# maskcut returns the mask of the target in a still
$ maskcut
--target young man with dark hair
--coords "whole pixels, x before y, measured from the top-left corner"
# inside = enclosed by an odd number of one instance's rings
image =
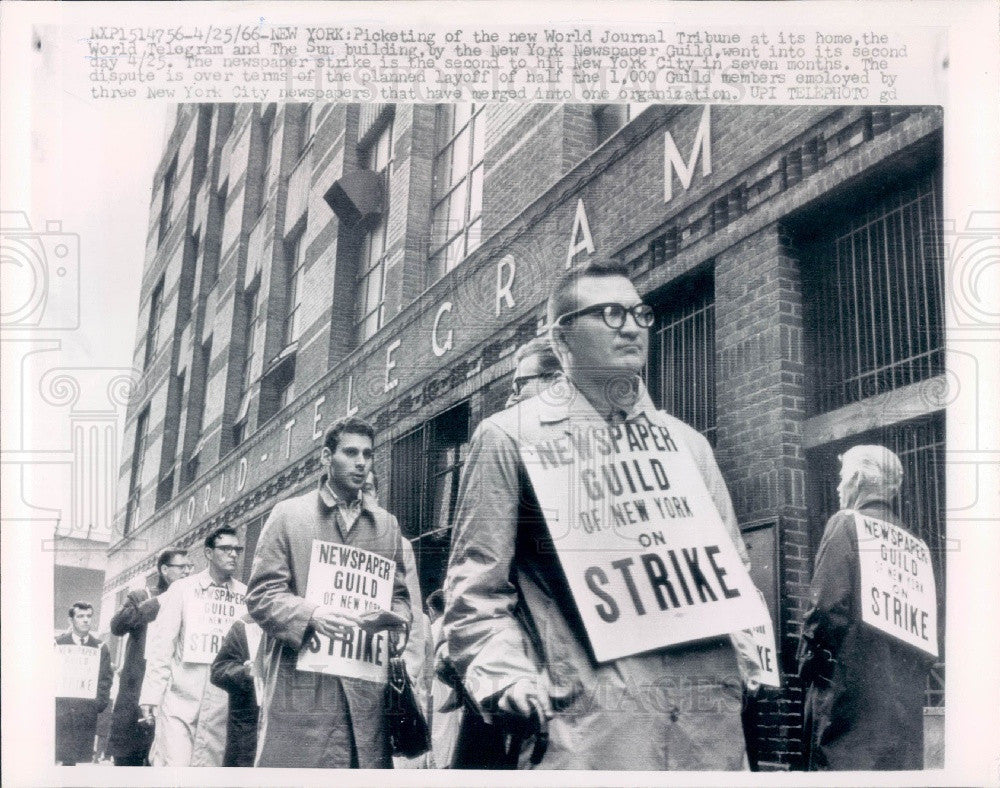
[[[90,634],[94,609],[90,603],[79,601],[73,604],[68,612],[70,628],[54,640],[57,647],[71,647],[60,651],[68,651],[77,648],[93,649],[99,653],[95,684],[87,680],[90,691],[75,693],[71,696],[56,696],[55,761],[63,765],[74,765],[81,762],[89,763],[93,760],[94,744],[98,716],[108,705],[113,677],[108,649],[103,643]],[[63,659],[72,660],[73,655],[61,655]]]
[[[256,766],[358,768],[390,768],[392,761],[383,705],[385,683],[377,677],[379,659],[384,674],[384,635],[366,634],[358,626],[363,608],[354,613],[339,602],[345,595],[323,585],[318,596],[310,586],[310,572],[315,570],[314,586],[331,561],[368,587],[370,578],[359,571],[361,564],[381,572],[371,592],[380,587],[391,610],[409,624],[410,612],[399,525],[394,517],[361,493],[372,464],[375,431],[368,423],[355,417],[339,421],[326,432],[320,457],[323,472],[316,490],[276,504],[262,531],[256,549],[247,598],[248,610],[264,631],[262,658],[266,665]],[[299,659],[330,656],[329,666],[299,667]],[[357,660],[355,675],[349,675],[337,660]]]
[[[207,567],[204,571],[175,581],[159,598],[160,610],[150,636],[146,670],[139,701],[144,718],[148,722],[155,720],[156,730],[149,760],[153,766],[221,766],[225,747],[228,695],[210,683],[210,667],[232,623],[246,613],[245,600],[246,586],[234,577],[243,548],[234,529],[223,525],[205,538],[204,549]]]
[[[640,297],[623,268],[588,266],[567,272],[554,286],[548,305],[550,336],[566,377],[566,389],[556,398],[540,394],[483,421],[473,437],[461,481],[446,587],[444,626],[449,658],[469,695],[482,710],[501,719],[534,720],[534,747],[526,739],[518,765],[565,769],[745,769],[745,751],[740,719],[740,675],[734,650],[725,635],[683,643],[598,662],[581,613],[557,549],[559,534],[551,532],[539,503],[545,492],[532,485],[521,449],[594,433],[611,436],[641,423],[647,435],[656,430],[660,444],[643,452],[683,452],[702,481],[732,545],[726,548],[733,561],[747,560],[730,499],[709,444],[699,432],[653,406],[642,380],[654,312]]]
[[[127,594],[122,606],[111,619],[110,628],[114,636],[123,637],[124,659],[119,678],[118,692],[115,702],[107,749],[117,766],[146,766],[154,731],[150,725],[140,722],[139,695],[145,671],[145,651],[148,629],[158,614],[160,605],[158,597],[175,581],[187,577],[193,567],[184,549],[167,549],[162,552],[157,561],[157,585],[152,589],[145,587],[131,591]]]

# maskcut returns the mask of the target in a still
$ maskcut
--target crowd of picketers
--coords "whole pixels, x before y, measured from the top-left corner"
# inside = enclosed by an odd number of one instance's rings
[[[484,420],[473,436],[462,472],[445,585],[422,601],[413,552],[393,515],[380,505],[372,466],[375,432],[362,418],[343,418],[326,431],[321,452],[322,475],[315,489],[277,504],[261,532],[247,586],[234,578],[243,548],[234,529],[219,527],[204,540],[205,570],[195,573],[187,550],[165,549],[158,558],[156,586],[131,591],[111,620],[111,634],[125,638],[111,728],[104,750],[116,765],[376,768],[736,770],[754,768],[753,730],[744,730],[745,710],[760,691],[760,665],[741,657],[737,634],[703,637],[598,663],[522,453],[520,443],[556,438],[581,425],[656,424],[687,451],[740,558],[749,564],[728,492],[708,441],[691,427],[654,406],[641,379],[654,315],[621,267],[590,265],[564,273],[547,301],[549,333],[519,349],[508,408]],[[922,766],[922,709],[929,654],[862,613],[858,515],[908,533],[893,508],[904,474],[899,458],[882,446],[851,447],[841,458],[840,509],[827,523],[815,560],[809,609],[802,623],[798,665],[805,692],[806,769],[916,769]],[[412,759],[395,755],[382,682],[360,674],[302,667],[303,652],[360,646],[365,630],[367,647],[401,656],[430,730],[430,749]],[[93,608],[82,601],[69,610],[71,627],[55,644],[99,650],[91,696],[56,698],[56,761],[66,765],[93,761],[96,717],[109,703],[113,674],[106,646],[89,634]],[[391,561],[394,574],[383,590],[384,625],[369,626],[360,611],[307,591],[316,543],[344,546]],[[205,622],[225,622],[227,631],[205,629]]]

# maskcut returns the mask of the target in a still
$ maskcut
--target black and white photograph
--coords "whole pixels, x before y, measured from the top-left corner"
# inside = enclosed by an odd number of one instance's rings
[[[792,57],[799,42],[830,63],[833,47],[903,57],[890,34],[757,37],[693,32],[683,44],[660,46],[656,35],[569,33],[546,51],[527,46],[551,82],[563,51],[626,49],[633,98],[489,96],[434,101],[432,88],[366,73],[370,100],[289,100],[310,93],[242,77],[242,96],[189,89],[188,100],[117,101],[100,91],[133,89],[126,79],[134,31],[86,64],[92,95],[72,91],[55,26],[34,25],[24,101],[32,122],[22,164],[33,190],[3,206],[4,675],[28,671],[18,687],[5,682],[4,738],[17,734],[40,771],[11,784],[226,784],[227,774],[197,767],[242,767],[240,784],[326,782],[325,768],[384,785],[383,769],[404,769],[406,784],[477,784],[496,771],[533,770],[528,784],[784,783],[987,784],[1000,779],[998,732],[968,719],[996,691],[995,610],[996,485],[995,362],[1000,207],[956,200],[956,175],[995,183],[995,139],[976,158],[953,153],[970,120],[939,93],[904,104],[873,64],[850,90],[827,76],[800,79],[801,102],[722,74],[730,94],[658,84],[658,51],[686,57]],[[446,43],[448,33],[378,34],[324,25],[307,36],[330,81],[336,45],[375,61]],[[482,26],[455,75],[519,56],[520,38]],[[923,67],[938,80],[956,54],[954,40]],[[14,603],[31,608],[31,637],[8,624]],[[163,51],[197,69],[210,50]],[[266,55],[295,49],[273,32]]]

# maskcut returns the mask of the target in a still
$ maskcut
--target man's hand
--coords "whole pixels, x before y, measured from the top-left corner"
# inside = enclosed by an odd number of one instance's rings
[[[142,715],[141,722],[146,725],[152,726],[155,724],[155,720],[157,707],[153,705],[144,704],[139,707]]]
[[[357,617],[349,613],[338,610],[332,606],[322,605],[315,609],[309,622],[318,633],[332,638],[345,635],[350,627],[356,626],[360,623]]]
[[[551,719],[553,715],[552,705],[547,693],[541,689],[535,681],[526,678],[519,680],[507,688],[501,695],[497,703],[497,708],[501,711],[518,715],[526,718],[536,714],[540,724],[545,720]]]

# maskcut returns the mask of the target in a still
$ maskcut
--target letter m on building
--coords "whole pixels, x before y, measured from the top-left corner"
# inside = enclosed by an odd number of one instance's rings
[[[686,164],[670,132],[665,132],[664,139],[664,202],[669,202],[673,195],[673,178],[675,169],[684,191],[690,187],[700,152],[703,178],[711,174],[710,105],[706,105],[699,123],[689,159]]]

